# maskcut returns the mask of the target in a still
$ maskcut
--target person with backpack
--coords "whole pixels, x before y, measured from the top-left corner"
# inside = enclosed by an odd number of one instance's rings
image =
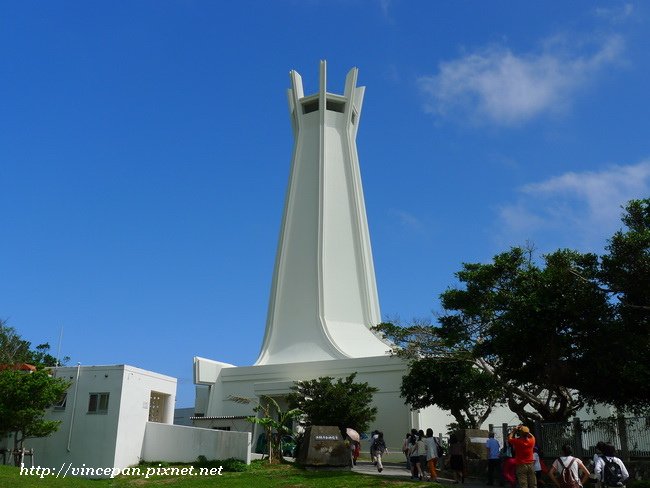
[[[593,459],[589,461],[588,467],[591,472],[591,478],[594,484],[594,488],[602,488],[602,484],[597,478],[594,469],[596,464],[598,460],[603,454],[603,449],[606,442],[600,441],[595,445]]]
[[[374,431],[372,434],[372,441],[370,450],[373,463],[377,468],[380,473],[383,471],[382,456],[387,450],[382,431]]]
[[[595,463],[594,470],[596,477],[603,487],[624,487],[624,481],[629,478],[629,474],[623,462],[616,456],[616,452],[614,446],[610,444],[605,444],[602,448],[603,455],[598,458]]]
[[[588,470],[584,465],[580,459],[572,456],[572,449],[570,445],[564,444],[561,450],[562,454],[553,464],[549,472],[549,476],[555,485],[559,488],[580,488],[586,483],[589,478],[590,474]],[[582,472],[582,477],[579,476]]]

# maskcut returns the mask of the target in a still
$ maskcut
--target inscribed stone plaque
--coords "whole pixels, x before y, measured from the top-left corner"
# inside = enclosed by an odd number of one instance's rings
[[[310,426],[305,430],[304,439],[301,445],[296,461],[300,464],[308,466],[318,466],[349,467],[351,464],[351,455],[349,446],[343,438],[338,427],[334,426]]]

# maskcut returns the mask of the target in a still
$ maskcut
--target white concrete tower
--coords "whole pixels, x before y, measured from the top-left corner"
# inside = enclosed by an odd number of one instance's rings
[[[290,176],[274,272],[264,341],[256,365],[276,364],[385,355],[390,347],[368,329],[379,323],[381,319],[355,139],[360,118],[365,87],[356,87],[358,69],[354,68],[346,76],[344,96],[326,92],[326,62],[321,60],[319,93],[304,97],[301,76],[295,71],[290,71],[291,87],[288,91],[290,116],[295,138]]]

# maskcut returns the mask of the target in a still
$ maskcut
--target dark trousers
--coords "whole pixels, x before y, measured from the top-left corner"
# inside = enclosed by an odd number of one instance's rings
[[[502,485],[500,465],[500,459],[488,459],[488,478],[487,485],[494,485],[494,475],[496,471],[498,483]]]

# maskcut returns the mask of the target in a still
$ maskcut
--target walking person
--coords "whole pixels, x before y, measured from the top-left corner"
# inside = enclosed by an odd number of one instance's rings
[[[425,439],[425,435],[423,430],[418,430],[418,444],[419,460],[422,471],[422,480],[425,481],[427,477],[427,471],[426,469],[427,465],[426,444]]]
[[[594,479],[595,484],[595,488],[603,488],[600,482],[597,478],[595,472],[595,466],[599,458],[604,455],[603,450],[605,445],[605,441],[599,441],[596,445],[594,451],[595,451],[594,455],[592,459],[589,463],[589,468],[591,472],[591,477],[593,481]]]
[[[359,458],[360,452],[360,442],[359,442],[355,440],[351,440],[350,443],[351,455],[352,461],[352,465],[356,467],[358,456]]]
[[[508,437],[508,443],[514,448],[515,470],[518,483],[520,488],[537,488],[536,478],[534,468],[534,455],[535,438],[530,432],[529,428],[523,425],[519,425],[511,431]]]
[[[402,448],[402,452],[404,453],[406,460],[406,469],[410,471],[411,469],[409,454],[409,443],[411,435],[410,433],[407,433],[404,440]]]
[[[437,470],[436,470],[438,458],[438,444],[436,439],[433,435],[433,430],[429,427],[426,432],[425,442],[426,458],[427,465],[429,472],[430,476],[429,481],[437,481]]]
[[[613,445],[609,444],[605,444],[602,449],[604,454],[596,460],[594,471],[597,480],[600,482],[602,487],[612,488],[625,487],[624,483],[629,477],[629,473],[622,460],[616,456],[616,451]]]
[[[377,468],[378,472],[382,473],[383,469],[382,458],[383,454],[387,452],[387,448],[383,436],[383,432],[379,431],[375,431],[373,435],[371,447],[371,454],[373,462]]]
[[[420,463],[419,447],[418,442],[418,438],[417,434],[411,434],[409,442],[409,453],[411,468],[411,479],[419,479],[421,480],[423,476],[422,467]]]
[[[504,485],[501,479],[500,458],[500,445],[493,432],[490,432],[486,444],[487,456],[488,464],[487,485],[492,486],[494,483],[494,476],[496,472],[499,479],[500,485]]]

